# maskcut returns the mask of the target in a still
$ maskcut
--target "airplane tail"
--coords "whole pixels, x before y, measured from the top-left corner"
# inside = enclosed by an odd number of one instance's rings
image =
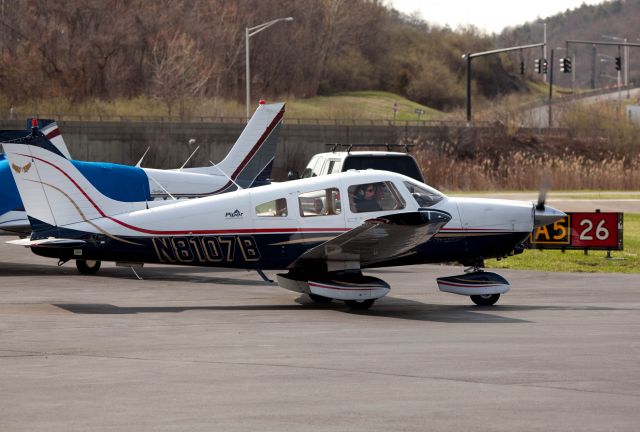
[[[218,175],[222,172],[242,188],[246,188],[268,183],[275,155],[279,132],[285,110],[285,103],[261,104],[260,105],[225,158],[215,166],[206,168],[206,173]],[[230,181],[218,192],[225,192],[237,189],[234,183]],[[197,168],[182,170],[185,171],[202,171]]]
[[[111,198],[101,191],[94,181],[88,177],[50,141],[38,127],[34,127],[29,135],[9,140],[4,135],[2,139],[8,162],[27,214],[35,231],[40,227],[62,227],[72,224],[146,208],[146,202],[126,202]],[[141,183],[139,182],[131,182],[119,186],[126,189]],[[113,181],[123,181],[112,177]]]

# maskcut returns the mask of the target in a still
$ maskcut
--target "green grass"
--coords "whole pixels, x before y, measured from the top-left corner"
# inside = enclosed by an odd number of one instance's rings
[[[396,94],[379,91],[361,91],[302,99],[275,97],[268,99],[267,102],[286,102],[286,118],[339,119],[393,120],[393,105],[397,102],[398,110],[395,119],[401,121],[419,119],[414,109],[419,108],[426,112],[420,116],[420,120],[432,120],[444,118],[445,114],[439,111],[411,101]],[[13,105],[17,113],[47,115],[120,116],[168,116],[167,106],[161,102],[149,97],[137,97],[129,99],[101,100],[97,99],[79,103],[74,103],[64,98],[50,98],[45,100],[23,101]],[[207,98],[185,100],[186,116],[203,117],[245,117],[245,105],[234,100],[228,100]],[[8,102],[0,97],[0,109],[8,112]],[[178,107],[176,104],[172,110],[173,117],[178,115]],[[253,109],[257,106],[258,96],[256,96]]]
[[[499,261],[494,259],[486,261],[487,268],[504,269],[536,270],[554,272],[599,272],[606,273],[610,272],[623,273],[640,273],[640,214],[624,214],[623,251],[611,251],[612,259],[606,259],[607,251],[591,251],[586,255],[580,250],[562,252],[555,250],[527,250],[522,254]]]
[[[335,118],[393,120],[393,105],[397,102],[398,108],[395,120],[417,120],[418,116],[414,110],[418,108],[426,112],[420,116],[420,120],[435,120],[440,119],[445,115],[441,112],[414,102],[395,94],[381,91],[361,91],[344,93],[328,96],[319,96],[307,99],[295,99],[287,101],[287,116],[291,118]]]

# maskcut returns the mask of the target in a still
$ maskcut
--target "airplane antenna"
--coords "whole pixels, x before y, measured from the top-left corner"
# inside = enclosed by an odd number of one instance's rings
[[[179,169],[179,171],[181,171],[189,161],[192,157],[198,150],[200,146],[197,146],[195,149],[187,159],[182,165]],[[190,145],[195,143],[196,141],[195,139],[191,138],[188,142]]]
[[[274,283],[274,281],[273,280],[268,278],[261,269],[256,269],[256,271],[258,274],[263,280],[264,281],[268,283]]]
[[[212,165],[215,168],[221,173],[229,180],[239,189],[241,190],[245,188],[243,188],[238,184],[222,170],[215,164],[210,160],[209,161]]]
[[[130,268],[133,273],[137,278],[138,280],[142,280],[144,279],[140,276],[139,275],[135,270],[133,266],[130,266]]]
[[[177,200],[169,191],[162,186],[162,184],[157,181],[157,180],[147,173],[147,174],[151,180],[155,183],[168,195],[174,200]]]
[[[144,153],[140,159],[135,166],[136,167],[141,167],[141,164],[144,158],[150,149],[150,146],[149,146]]]

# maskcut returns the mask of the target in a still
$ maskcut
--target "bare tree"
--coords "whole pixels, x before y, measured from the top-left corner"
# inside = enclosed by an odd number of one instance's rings
[[[171,115],[176,104],[179,106],[179,114],[182,118],[187,114],[185,102],[190,98],[202,95],[207,83],[211,76],[213,68],[201,50],[197,47],[197,43],[185,33],[177,31],[170,35],[162,35],[156,42],[153,48],[153,93],[155,97],[163,101],[167,107],[167,112]]]

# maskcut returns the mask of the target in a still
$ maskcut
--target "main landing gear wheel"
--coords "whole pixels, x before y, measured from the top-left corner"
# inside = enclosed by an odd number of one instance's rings
[[[488,294],[484,295],[470,295],[471,299],[476,305],[481,306],[489,306],[493,305],[497,302],[500,297],[500,294]]]
[[[367,300],[358,301],[356,300],[344,300],[345,304],[350,310],[359,311],[367,310],[374,304],[375,300],[376,299],[369,299]]]
[[[101,261],[89,260],[76,260],[76,266],[78,270],[81,274],[88,275],[92,275],[97,273],[101,265]]]
[[[333,299],[328,297],[317,295],[318,294],[309,293],[308,295],[314,303],[325,304],[331,303]]]

